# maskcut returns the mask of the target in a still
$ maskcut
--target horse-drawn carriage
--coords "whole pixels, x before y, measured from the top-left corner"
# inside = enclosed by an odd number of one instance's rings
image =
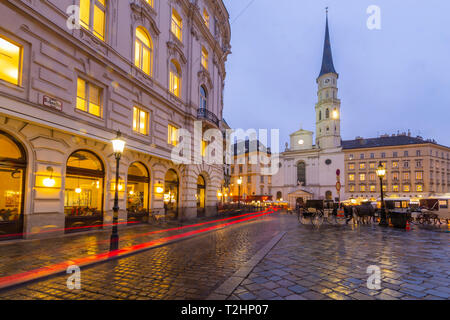
[[[326,222],[333,224],[339,224],[345,222],[345,219],[343,215],[342,216],[338,214],[338,204],[330,200],[308,200],[304,206],[300,208],[298,214],[298,218],[299,222],[303,224],[307,224],[311,223],[315,226],[319,226]]]
[[[416,210],[416,221],[420,224],[430,225],[433,224],[441,224],[445,223],[449,224],[450,220],[449,200],[446,198],[437,198],[435,199],[424,199],[420,200],[420,206]]]

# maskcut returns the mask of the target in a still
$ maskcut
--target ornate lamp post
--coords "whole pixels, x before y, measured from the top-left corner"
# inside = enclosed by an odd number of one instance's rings
[[[239,177],[238,181],[237,179],[238,187],[238,208],[240,208],[241,196],[241,186],[243,181],[242,178],[243,177]]]
[[[377,175],[380,179],[381,195],[381,213],[380,226],[388,226],[386,214],[384,199],[383,180],[386,175],[386,170],[381,161],[376,171]]]
[[[125,146],[125,141],[122,139],[120,129],[117,133],[116,138],[111,141],[113,146],[114,153],[116,161],[116,171],[115,190],[115,194],[113,212],[113,225],[111,237],[110,242],[110,251],[118,250],[119,239],[118,230],[117,223],[118,225],[119,207],[119,201],[118,197],[119,187],[119,172],[120,160],[124,150]]]

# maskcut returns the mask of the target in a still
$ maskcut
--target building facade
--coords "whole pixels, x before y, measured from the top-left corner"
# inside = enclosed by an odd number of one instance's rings
[[[376,174],[376,169],[381,163],[386,169],[387,174],[383,182],[383,188],[388,198],[409,198],[417,200],[424,198],[440,196],[450,193],[450,148],[438,144],[433,140],[425,140],[420,137],[413,137],[409,134],[404,133],[390,136],[385,135],[378,138],[366,139],[360,137],[354,140],[343,141],[343,147],[345,155],[345,165],[346,169],[345,180],[345,191],[347,198],[358,200],[378,200],[381,192],[381,183]]]
[[[182,128],[193,132],[195,121],[200,121],[204,131],[210,128],[222,130],[223,92],[226,74],[225,63],[230,50],[230,27],[228,13],[221,0],[79,0],[33,1],[6,0],[0,4],[0,177],[5,182],[0,185],[0,234],[1,238],[56,236],[63,233],[111,223],[115,180],[115,162],[111,142],[119,129],[127,143],[120,165],[119,197],[120,222],[145,220],[150,210],[164,212],[173,219],[190,219],[198,216],[216,214],[217,192],[223,183],[223,166],[202,163],[177,165],[171,161],[172,148],[178,144],[178,130]]]
[[[240,200],[249,202],[254,201],[265,201],[272,200],[272,175],[266,173],[271,164],[269,161],[271,157],[270,150],[259,142],[258,140],[254,141],[247,140],[236,143],[233,147],[233,159],[231,167],[230,194],[230,199],[234,201]],[[242,181],[239,192],[238,179]],[[260,161],[262,158],[268,161]]]

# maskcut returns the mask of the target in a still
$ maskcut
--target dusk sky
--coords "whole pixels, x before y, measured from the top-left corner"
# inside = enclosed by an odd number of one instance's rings
[[[317,100],[317,79],[321,66],[325,26],[325,6],[329,7],[330,34],[335,68],[340,76],[338,84],[342,116],[341,130],[343,140],[354,139],[357,135],[367,138],[411,130],[412,135],[435,139],[438,143],[450,146],[450,136],[448,132],[450,116],[450,2],[443,0],[413,1],[387,0],[277,0],[224,0],[229,12],[232,29],[232,51],[227,64],[224,117],[232,128],[254,128],[281,129],[280,146],[289,141],[289,135],[300,128],[315,131],[315,104]],[[381,7],[381,30],[368,30],[366,23],[370,15],[365,12],[371,4]]]

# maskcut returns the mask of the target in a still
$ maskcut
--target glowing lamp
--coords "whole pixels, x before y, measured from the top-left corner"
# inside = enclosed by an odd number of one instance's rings
[[[382,163],[380,161],[380,163],[376,171],[377,176],[382,179],[383,178],[386,176],[386,170]]]
[[[156,187],[156,193],[158,194],[162,194],[164,192],[164,188],[160,187]]]
[[[56,182],[54,179],[50,178],[47,178],[43,180],[43,183],[45,187],[51,188],[55,186]]]
[[[79,187],[78,186],[75,190],[75,193],[80,194],[82,191],[83,190]]]
[[[237,181],[238,185],[242,185],[243,180],[241,176]]]
[[[116,155],[116,158],[120,158],[123,153],[125,146],[126,142],[122,139],[122,135],[120,131],[120,129],[117,133],[117,134],[116,138],[111,141],[112,142],[114,154]]]
[[[339,112],[335,109],[332,114],[333,119],[338,119],[339,117]]]
[[[55,179],[53,179],[53,168],[51,167],[47,167],[47,171],[52,173],[51,174],[50,177],[43,180],[43,185],[46,187],[50,188],[54,187],[56,183]]]

